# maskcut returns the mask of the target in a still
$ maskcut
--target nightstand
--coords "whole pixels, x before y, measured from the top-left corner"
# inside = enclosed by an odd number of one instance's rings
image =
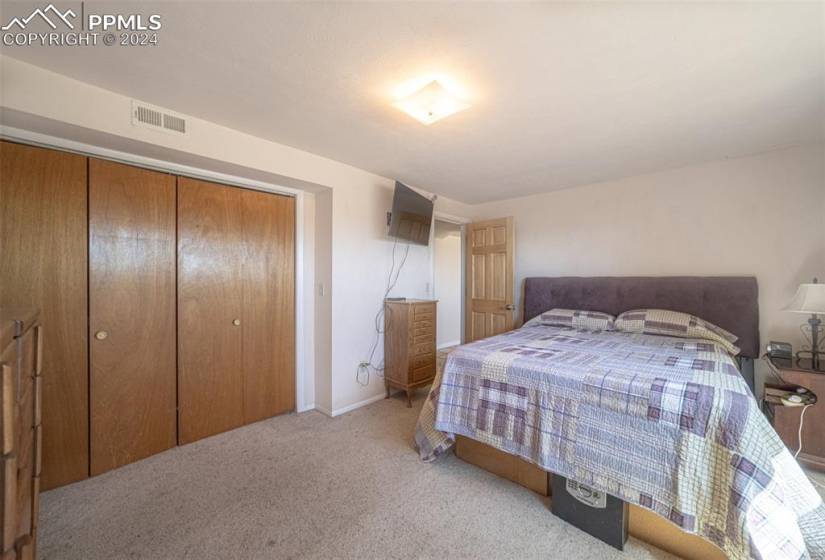
[[[798,457],[799,462],[808,467],[821,471],[825,471],[825,410],[825,371],[811,369],[811,360],[769,358],[768,363],[775,374],[785,383],[804,387],[816,394],[819,402],[809,407],[805,413],[802,434],[802,451]],[[773,417],[773,426],[791,452],[795,453],[799,446],[798,431],[802,407],[793,407],[774,405],[768,405],[768,411]]]

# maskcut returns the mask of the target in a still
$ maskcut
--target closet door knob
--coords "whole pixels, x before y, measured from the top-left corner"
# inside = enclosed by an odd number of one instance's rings
[[[240,319],[234,319],[232,322],[233,325],[236,326],[240,326],[241,322]]]
[[[100,330],[95,333],[95,338],[98,340],[104,340],[108,337],[108,333],[104,330]]]

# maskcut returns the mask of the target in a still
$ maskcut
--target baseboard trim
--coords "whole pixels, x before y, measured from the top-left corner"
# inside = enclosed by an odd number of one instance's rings
[[[382,393],[361,401],[333,410],[329,416],[336,417],[373,403],[385,398],[385,395],[382,391]]]
[[[457,340],[453,341],[447,342],[437,346],[437,349],[440,350],[449,347],[456,346],[461,344],[460,340]]]
[[[310,404],[305,404],[300,406],[296,408],[296,413],[301,413],[316,409],[316,405],[313,403],[308,403]]]

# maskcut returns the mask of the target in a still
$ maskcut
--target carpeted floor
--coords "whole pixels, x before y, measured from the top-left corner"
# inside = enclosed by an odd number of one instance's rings
[[[374,559],[407,558],[474,558],[647,559],[672,557],[632,538],[622,554],[553,516],[540,496],[448,455],[433,464],[421,463],[412,447],[413,427],[425,393],[421,391],[413,409],[407,409],[400,397],[384,400],[332,420],[316,412],[278,417],[173,450],[95,478],[42,494],[38,557],[51,560],[182,559],[343,558]]]

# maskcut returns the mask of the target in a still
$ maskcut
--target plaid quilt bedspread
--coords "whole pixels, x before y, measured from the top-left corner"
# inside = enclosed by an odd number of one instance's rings
[[[542,469],[571,478],[658,513],[687,532],[698,534],[722,548],[731,559],[780,559],[825,558],[825,504],[759,409],[731,356],[714,343],[700,340],[615,332],[583,331],[540,325],[527,325],[517,330],[460,347],[449,354],[441,378],[437,378],[420,416],[415,437],[422,459],[431,460],[451,447],[455,434],[467,436],[537,464]]]

